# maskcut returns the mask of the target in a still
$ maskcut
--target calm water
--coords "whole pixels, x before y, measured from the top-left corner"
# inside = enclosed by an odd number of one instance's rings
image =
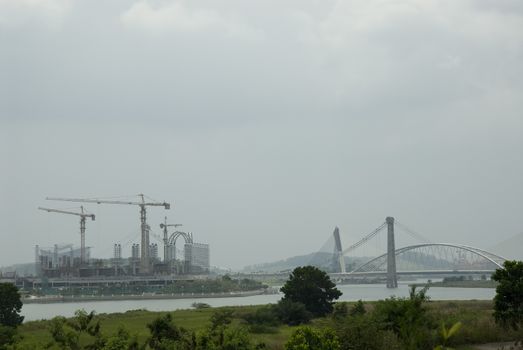
[[[226,298],[202,298],[188,299],[154,300],[108,301],[44,304],[28,304],[23,306],[22,313],[26,321],[52,318],[56,316],[73,316],[75,311],[82,308],[88,311],[94,310],[98,313],[108,313],[123,312],[135,309],[146,309],[152,311],[168,311],[191,308],[192,302],[204,302],[214,307],[223,306],[256,305],[260,304],[275,303],[280,299],[282,295],[258,295],[257,296]],[[356,301],[360,299],[367,301],[373,301],[382,299],[392,296],[403,297],[408,296],[408,284],[402,284],[396,289],[388,289],[382,285],[340,285],[336,286],[344,293],[339,301]],[[488,300],[493,298],[495,294],[495,289],[485,288],[449,288],[433,287],[427,292],[432,300]]]

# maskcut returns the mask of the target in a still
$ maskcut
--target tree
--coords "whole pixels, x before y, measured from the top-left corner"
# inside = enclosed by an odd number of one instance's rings
[[[511,327],[518,330],[523,324],[523,261],[504,261],[504,269],[497,269],[491,279],[499,283],[496,289],[496,295],[494,298],[494,315],[496,322],[506,327]]]
[[[20,294],[18,292],[18,288],[14,285],[10,283],[0,283],[0,325],[4,326],[15,327],[22,323],[24,317],[19,314],[23,305],[20,298]]]
[[[284,286],[280,290],[284,295],[283,299],[301,303],[305,306],[305,308],[315,316],[323,316],[333,311],[333,300],[338,299],[342,294],[336,287],[335,283],[331,281],[329,276],[323,271],[313,266],[305,266],[294,269]]]

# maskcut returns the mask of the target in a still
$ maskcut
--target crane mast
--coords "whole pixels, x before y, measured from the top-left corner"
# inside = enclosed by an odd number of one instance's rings
[[[98,199],[70,198],[47,197],[46,200],[61,201],[78,202],[85,203],[106,204],[129,205],[136,205],[140,207],[141,237],[141,252],[140,267],[141,273],[147,274],[151,272],[149,252],[149,227],[147,224],[147,215],[146,206],[162,206],[166,209],[170,209],[170,204],[166,202],[145,202],[145,194],[139,194],[141,201],[131,201],[109,200]]]
[[[80,208],[80,213],[63,210],[54,209],[50,208],[38,207],[39,210],[64,214],[67,214],[80,216],[80,231],[81,239],[80,260],[82,266],[86,263],[86,254],[85,239],[86,221],[86,217],[90,217],[94,222],[95,218],[95,214],[91,214],[85,213],[82,205]]]
[[[167,217],[164,218],[164,223],[161,223],[159,227],[163,229],[163,233],[164,253],[164,263],[167,263],[169,255],[168,251],[169,247],[168,240],[168,227],[177,227],[184,226],[181,224],[167,224]]]

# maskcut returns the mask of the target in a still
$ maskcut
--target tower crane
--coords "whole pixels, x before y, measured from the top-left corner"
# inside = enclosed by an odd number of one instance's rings
[[[169,255],[168,250],[168,227],[177,227],[184,226],[181,224],[168,224],[167,221],[167,217],[164,218],[164,223],[161,223],[159,227],[163,229],[163,233],[164,253],[164,263],[167,263],[168,255]]]
[[[136,205],[140,207],[141,227],[141,259],[140,263],[141,267],[141,273],[151,273],[149,254],[149,227],[146,222],[146,206],[162,206],[166,209],[170,209],[170,204],[166,202],[145,202],[145,194],[138,194],[139,200],[135,201],[106,200],[100,199],[67,198],[47,197],[46,200],[61,201],[78,202],[87,203],[106,204],[129,205]]]
[[[80,208],[80,213],[63,210],[55,209],[50,208],[38,207],[38,209],[50,212],[65,214],[75,215],[80,216],[80,228],[81,242],[80,257],[81,265],[85,264],[86,260],[85,237],[85,231],[86,227],[85,225],[87,217],[91,218],[93,222],[95,219],[95,214],[90,214],[85,212],[82,205]]]

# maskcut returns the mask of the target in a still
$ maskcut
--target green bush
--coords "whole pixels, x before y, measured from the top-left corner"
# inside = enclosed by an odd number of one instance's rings
[[[349,312],[347,304],[344,302],[339,302],[335,304],[334,305],[332,315],[333,318],[336,319],[342,319],[348,316]]]
[[[195,302],[191,304],[192,307],[196,309],[202,309],[211,308],[211,306],[209,304],[200,302]]]
[[[178,328],[173,322],[171,314],[167,314],[157,318],[147,325],[147,327],[151,334],[148,340],[148,345],[153,349],[166,349],[176,342],[180,341],[186,334],[188,332],[181,328]]]
[[[95,320],[95,311],[88,313],[84,310],[77,310],[75,313],[75,317],[68,319],[61,317],[56,317],[52,319],[49,328],[52,338],[52,342],[48,344],[48,347],[55,345],[63,349],[81,349],[80,339],[82,338],[85,345],[82,346],[87,349],[100,349],[104,347],[106,340],[101,333],[100,324],[100,319]]]
[[[234,311],[230,309],[224,308],[222,308],[217,310],[212,314],[210,319],[211,323],[211,329],[214,330],[220,327],[222,327],[228,325],[232,322],[233,314],[234,316]]]
[[[350,311],[350,315],[352,316],[356,316],[365,314],[366,312],[364,305],[361,299],[357,301],[357,302],[352,308]]]
[[[383,330],[389,330],[396,334],[402,343],[404,349],[409,350],[425,349],[432,348],[434,344],[435,332],[436,325],[433,320],[427,312],[424,304],[428,299],[426,295],[427,287],[417,292],[414,286],[410,291],[410,298],[397,298],[393,297],[388,299],[378,301],[373,314],[375,320]]]
[[[298,325],[302,324],[307,323],[312,319],[312,315],[306,308],[304,304],[286,299],[281,299],[278,303],[275,308],[278,319],[283,323],[290,325]]]
[[[370,315],[360,315],[345,318],[341,323],[339,320],[333,325],[340,342],[341,350],[374,350],[391,349],[389,350],[403,349],[400,345],[398,338],[392,331],[381,329],[380,324]]]
[[[291,336],[285,346],[285,350],[341,350],[339,341],[335,333],[330,329],[318,330],[308,327],[300,327]]]
[[[15,341],[17,332],[16,328],[8,326],[4,326],[0,325],[0,350],[1,350],[5,349],[7,345],[13,344]]]
[[[240,316],[249,326],[250,332],[255,333],[273,333],[277,332],[277,328],[275,328],[281,324],[277,314],[276,306],[272,305],[268,305],[256,309],[255,311],[242,314]]]

